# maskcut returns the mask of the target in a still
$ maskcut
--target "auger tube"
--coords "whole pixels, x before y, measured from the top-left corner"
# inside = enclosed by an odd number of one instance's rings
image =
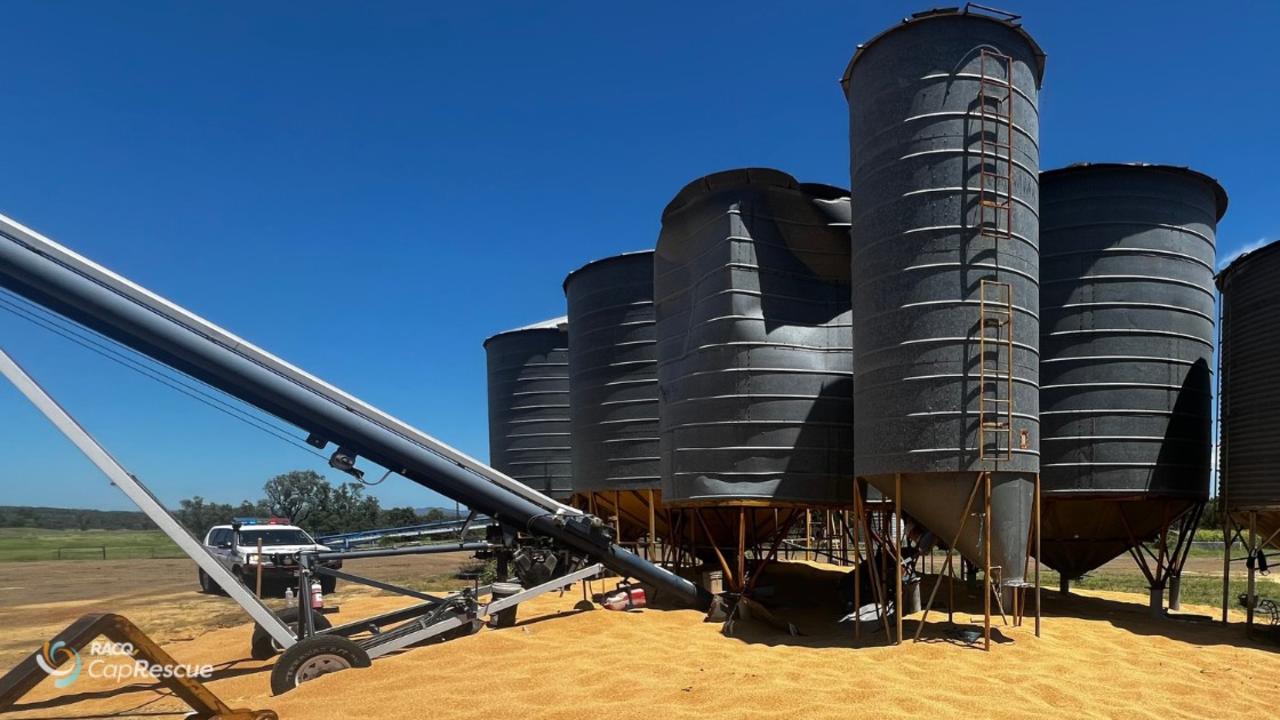
[[[684,605],[707,610],[713,598],[704,589],[613,544],[606,527],[598,520],[520,484],[505,475],[274,356],[0,214],[0,286],[70,320],[94,330],[161,363],[219,389],[308,433],[318,446],[336,445],[343,453],[361,457],[505,523],[557,541],[596,560],[620,574],[639,579]]]

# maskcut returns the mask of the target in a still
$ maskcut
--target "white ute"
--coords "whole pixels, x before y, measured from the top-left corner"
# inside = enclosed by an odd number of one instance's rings
[[[331,548],[318,543],[302,529],[275,518],[262,524],[255,519],[238,519],[233,524],[213,526],[202,541],[210,553],[250,588],[256,586],[258,566],[262,566],[264,593],[268,584],[282,592],[284,587],[297,583],[297,553],[306,550],[326,552]],[[200,588],[203,592],[212,593],[219,591],[216,585],[202,569],[199,573]],[[322,590],[326,595],[335,589],[337,578],[326,575],[318,575]],[[339,559],[321,562],[324,567],[339,569],[343,565]],[[262,544],[260,556],[258,545],[260,540]]]

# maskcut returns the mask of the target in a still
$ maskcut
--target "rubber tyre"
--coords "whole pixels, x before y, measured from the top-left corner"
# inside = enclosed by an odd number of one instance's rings
[[[322,593],[326,595],[332,594],[336,590],[338,578],[326,575],[321,575],[319,578]]]
[[[279,695],[291,690],[301,683],[327,673],[349,668],[368,668],[372,663],[367,653],[356,643],[344,637],[326,634],[319,634],[300,641],[286,650],[281,655],[272,669],[270,682],[273,695]]]
[[[202,570],[198,570],[198,579],[202,593],[213,595],[226,595],[225,591]]]
[[[217,590],[216,585],[202,569],[198,569],[198,580],[201,594],[215,594]]]
[[[251,639],[250,656],[256,660],[265,660],[281,653],[270,634],[259,624],[255,624]],[[285,608],[275,614],[290,628],[296,637],[297,633],[298,612],[297,606]],[[317,631],[326,630],[332,627],[331,622],[322,614],[313,612],[313,623]]]

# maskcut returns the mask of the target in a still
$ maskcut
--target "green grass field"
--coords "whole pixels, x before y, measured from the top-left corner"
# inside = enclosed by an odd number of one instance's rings
[[[185,556],[164,534],[157,530],[140,531],[136,530],[47,530],[24,528],[0,528],[0,562],[101,559],[105,556],[108,560],[121,559],[177,558]]]

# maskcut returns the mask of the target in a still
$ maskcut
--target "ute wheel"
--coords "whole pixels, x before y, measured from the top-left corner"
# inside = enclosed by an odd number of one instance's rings
[[[251,657],[256,660],[263,660],[268,659],[281,652],[281,648],[275,640],[260,624],[255,624],[251,640]],[[296,606],[291,606],[283,609],[275,614],[290,628],[296,637],[298,624],[298,610]],[[314,612],[312,616],[316,631],[332,628],[330,621],[322,614]]]
[[[319,578],[322,593],[326,595],[332,594],[336,588],[338,580],[336,577],[327,575],[321,575]]]
[[[221,587],[215,582],[201,569],[198,572],[198,579],[201,593],[215,595],[221,595],[225,594]]]
[[[321,634],[304,639],[284,651],[272,669],[270,682],[273,695],[283,694],[303,683],[314,679],[322,675],[350,668],[363,668],[371,666],[371,659],[359,645],[347,638],[328,634]]]

